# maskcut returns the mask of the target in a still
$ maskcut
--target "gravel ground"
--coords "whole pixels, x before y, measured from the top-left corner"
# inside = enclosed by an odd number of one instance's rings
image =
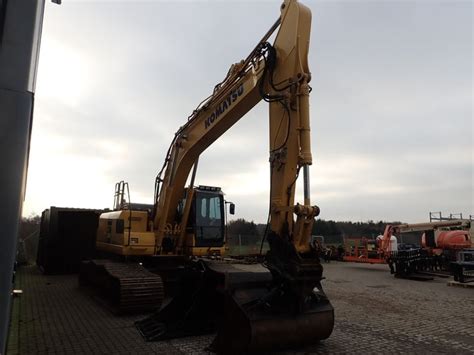
[[[415,281],[396,279],[390,274],[386,265],[376,265],[333,262],[324,265],[326,278],[322,284],[335,309],[335,328],[330,338],[309,348],[282,352],[278,354],[407,353],[437,353],[474,354],[474,288],[447,287],[447,279],[436,279],[432,281]],[[160,342],[145,343],[132,323],[143,316],[116,317],[93,298],[78,289],[77,275],[62,275],[50,276],[42,275],[33,265],[19,269],[16,288],[23,289],[24,294],[14,301],[13,317],[8,354],[131,354],[135,353],[180,354],[205,354],[205,349],[214,336],[191,337]]]

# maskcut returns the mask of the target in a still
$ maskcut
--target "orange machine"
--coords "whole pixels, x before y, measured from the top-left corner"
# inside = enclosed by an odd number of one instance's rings
[[[411,224],[387,225],[381,243],[381,249],[392,273],[397,277],[415,279],[428,279],[417,276],[420,274],[439,276],[439,272],[445,273],[450,270],[450,263],[456,260],[459,251],[470,248],[472,244],[471,237],[473,230],[472,221],[463,219],[434,222]],[[399,250],[397,247],[396,235],[402,233],[408,233],[410,232],[423,232],[421,239],[421,248],[414,248]]]
[[[423,248],[427,248],[447,250],[457,250],[471,247],[471,236],[473,231],[473,227],[470,220],[462,219],[452,220],[434,222],[410,224],[387,225],[382,239],[381,248],[386,255],[397,251],[393,246],[393,237],[400,233],[423,232],[421,239],[421,244]]]
[[[439,249],[443,249],[456,250],[470,248],[472,243],[470,236],[470,232],[467,230],[452,230],[448,231],[440,231],[435,234],[436,240],[435,238],[436,247]],[[430,232],[425,232],[422,236],[422,247],[429,247],[427,240],[428,236],[426,235]]]
[[[367,263],[374,264],[380,264],[385,263],[385,259],[382,252],[380,250],[377,241],[369,239],[364,237],[360,238],[345,238],[344,242],[345,252],[343,258],[344,261],[353,262]]]

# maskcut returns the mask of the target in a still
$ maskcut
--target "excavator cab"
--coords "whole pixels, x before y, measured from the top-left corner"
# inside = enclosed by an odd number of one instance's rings
[[[225,240],[225,226],[224,195],[220,187],[201,186],[195,189],[193,203],[191,209],[191,217],[188,222],[188,229],[192,228],[194,236],[194,247],[223,247]]]
[[[185,189],[184,197],[180,201],[178,205],[175,222],[177,226],[181,224],[185,226],[183,252],[183,254],[191,257],[196,256],[223,255],[225,250],[226,228],[226,210],[225,208],[227,203],[224,199],[224,194],[220,187],[200,185],[197,187]],[[163,245],[170,244],[170,251],[173,250],[175,243],[171,237],[163,237]],[[190,203],[186,200],[190,197]]]

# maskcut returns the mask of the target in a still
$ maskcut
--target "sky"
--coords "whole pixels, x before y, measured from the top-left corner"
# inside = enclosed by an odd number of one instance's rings
[[[301,1],[310,8],[313,16],[309,62],[312,75],[310,104],[313,163],[311,167],[311,198],[321,209],[321,218],[343,221],[390,221],[425,222],[430,212],[474,214],[473,143],[473,3],[468,1]],[[153,203],[154,178],[162,165],[171,139],[193,110],[224,77],[231,65],[246,57],[279,15],[280,1],[96,1],[64,0],[60,7],[47,1],[36,89],[34,118],[27,187],[23,216],[38,214],[50,206],[92,208],[112,207],[115,181],[129,181],[132,202]],[[235,217],[262,223],[267,220],[269,192],[268,133],[268,104],[261,102],[209,148],[200,158],[196,184],[221,186],[228,200],[237,204]],[[297,201],[302,202],[302,181],[297,182]]]

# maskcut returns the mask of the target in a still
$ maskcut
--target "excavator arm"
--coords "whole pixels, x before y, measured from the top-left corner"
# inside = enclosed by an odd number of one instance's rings
[[[193,189],[184,189],[193,165],[196,169],[199,155],[228,130],[261,100],[269,101],[269,129],[271,178],[270,205],[270,228],[272,234],[291,238],[293,244],[298,252],[305,253],[309,252],[309,241],[313,220],[320,210],[316,206],[310,206],[309,183],[309,166],[312,162],[310,137],[309,100],[310,88],[308,84],[311,78],[308,66],[308,57],[311,21],[311,13],[308,8],[294,0],[286,0],[281,7],[281,16],[246,59],[231,66],[226,78],[214,88],[214,92],[195,110],[186,123],[177,131],[170,147],[163,167],[157,178],[157,185],[155,189],[155,199],[154,224],[157,248],[161,247],[164,237],[172,238],[178,253],[182,252],[185,236],[185,231],[191,204]],[[302,169],[304,176],[304,203],[294,206],[295,183]],[[187,196],[183,214],[178,222],[176,216],[178,204],[186,191]],[[279,28],[273,45],[268,44],[267,40],[277,28]],[[297,216],[295,223],[293,213]]]

